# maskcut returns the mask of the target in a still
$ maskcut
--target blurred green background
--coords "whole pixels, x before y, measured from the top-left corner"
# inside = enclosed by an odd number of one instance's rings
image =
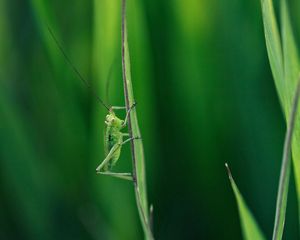
[[[149,200],[154,206],[154,231],[157,239],[242,239],[236,204],[224,166],[225,161],[229,163],[236,181],[249,206],[267,237],[271,238],[275,207],[275,203],[285,127],[283,117],[270,71],[265,46],[261,15],[260,2],[251,0],[184,0],[161,1],[157,0],[128,0],[128,22],[133,82],[141,131],[145,149]],[[48,33],[47,24],[51,27],[68,54],[83,76],[88,79],[99,96],[114,105],[123,105],[123,97],[120,52],[120,0],[69,1],[47,0],[0,1],[0,235],[0,239],[131,239],[142,239],[143,234],[137,212],[132,183],[95,174],[95,168],[103,159],[103,136],[105,109],[99,105],[89,90],[84,87],[68,66]],[[295,190],[293,185],[290,190],[285,239],[295,239],[299,236]],[[299,44],[300,16],[300,1],[289,1],[295,32]],[[125,146],[116,170],[124,171],[131,169],[129,146]],[[108,81],[110,87],[107,97],[105,91]]]

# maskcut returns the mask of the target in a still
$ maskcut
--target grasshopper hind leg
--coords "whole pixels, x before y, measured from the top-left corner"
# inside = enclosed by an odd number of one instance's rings
[[[111,149],[109,153],[99,166],[96,169],[97,174],[107,175],[110,176],[126,180],[132,181],[133,179],[132,174],[130,173],[118,173],[112,172],[106,169],[110,162],[113,158],[114,154],[124,143],[128,142],[127,140],[119,144],[115,144]]]
[[[133,181],[133,178],[131,173],[118,173],[112,172],[108,170],[105,170],[112,159],[114,155],[115,152],[123,145],[133,140],[141,139],[141,137],[133,137],[127,139],[120,144],[115,144],[111,149],[109,153],[99,166],[96,169],[97,174],[107,175],[110,176],[114,177],[131,181]],[[104,172],[103,170],[104,168]]]
[[[96,173],[99,174],[106,175],[110,176],[126,180],[133,181],[133,178],[131,173],[117,173],[108,171],[104,172],[99,171],[99,172]]]

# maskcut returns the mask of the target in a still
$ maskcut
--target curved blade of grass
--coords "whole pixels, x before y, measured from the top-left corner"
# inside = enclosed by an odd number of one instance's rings
[[[297,49],[290,21],[288,8],[287,5],[286,0],[281,0],[281,30],[283,54],[284,64],[284,77],[286,84],[286,90],[285,94],[286,94],[287,105],[286,114],[290,113],[290,109],[293,108],[292,103],[296,87],[298,82],[299,72],[299,62]],[[289,116],[287,114],[287,119]]]
[[[238,209],[240,217],[241,225],[244,238],[244,239],[249,240],[254,240],[252,239],[259,240],[264,240],[266,239],[263,234],[247,205],[236,184],[233,178],[229,167],[227,163],[225,163],[226,168],[228,172],[228,174],[233,191],[238,205]]]
[[[131,141],[132,160],[133,166],[133,176],[135,192],[137,204],[138,209],[144,232],[146,240],[154,239],[151,231],[149,219],[148,205],[147,196],[146,184],[145,165],[143,145],[141,138],[140,140]],[[122,67],[124,88],[124,92],[126,107],[128,111],[135,101],[134,98],[132,84],[131,80],[130,63],[130,59],[128,43],[127,34],[126,11],[126,0],[122,0]],[[130,113],[128,120],[128,129],[130,137],[139,137],[141,136],[138,124],[138,121],[135,107]]]
[[[282,35],[284,58],[284,71],[286,83],[286,93],[288,102],[286,112],[286,117],[287,121],[290,121],[290,112],[293,111],[293,99],[296,86],[297,88],[299,73],[299,63],[298,50],[296,46],[294,37],[290,21],[288,8],[285,0],[281,0],[281,11],[282,31]],[[298,206],[300,206],[300,143],[299,145],[300,137],[300,129],[299,116],[297,121],[296,121],[292,147],[293,160],[297,190],[298,200]],[[299,213],[299,220],[300,218],[300,211]]]
[[[283,57],[281,45],[280,37],[275,16],[272,0],[261,0],[262,12],[263,21],[267,50],[272,71],[275,82],[276,87],[279,94],[279,96],[282,107],[284,107],[285,101],[285,96],[282,90],[285,88],[284,80],[283,67]]]
[[[297,83],[299,72],[299,62],[298,53],[293,34],[288,11],[286,0],[281,0],[281,23],[282,51],[275,17],[273,7],[272,0],[261,0],[263,14],[266,43],[271,67],[280,100],[285,116],[288,125],[290,121],[290,114],[294,95]],[[295,122],[294,137],[292,143],[292,150],[293,160],[297,190],[298,202],[298,206],[300,206],[300,143],[299,145],[300,137],[300,127],[299,116]],[[288,189],[288,180],[284,183]],[[289,168],[287,171],[287,175],[289,175]],[[281,207],[284,207],[284,213],[285,211],[285,204]],[[282,194],[287,194],[287,188],[285,193]],[[300,211],[299,213],[299,219],[300,217]]]
[[[299,81],[293,101],[292,110],[290,116],[286,134],[284,146],[283,156],[280,177],[278,191],[276,209],[275,221],[274,225],[273,236],[273,240],[278,240],[282,238],[284,227],[286,209],[288,192],[291,163],[290,157],[291,153],[291,146],[294,129],[297,112],[298,105],[300,93],[300,83]]]

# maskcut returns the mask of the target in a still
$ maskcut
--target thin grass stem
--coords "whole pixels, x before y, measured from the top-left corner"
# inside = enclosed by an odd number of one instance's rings
[[[151,230],[149,216],[146,186],[146,179],[144,157],[143,144],[141,139],[135,141],[131,141],[132,162],[133,174],[133,179],[137,206],[145,236],[146,240],[153,240],[154,238]],[[127,112],[135,102],[133,94],[132,84],[131,79],[129,50],[128,46],[127,35],[126,8],[126,0],[122,0],[122,24],[121,28],[122,42],[122,69],[125,101]],[[128,130],[130,138],[141,137],[136,114],[136,108],[133,108],[128,117]]]
[[[288,121],[287,129],[285,139],[283,153],[281,169],[279,183],[277,198],[275,218],[273,233],[273,240],[281,239],[283,231],[285,218],[287,200],[289,181],[290,174],[291,168],[291,150],[292,140],[295,124],[297,113],[298,106],[300,93],[300,79],[298,83],[293,100],[291,112]]]

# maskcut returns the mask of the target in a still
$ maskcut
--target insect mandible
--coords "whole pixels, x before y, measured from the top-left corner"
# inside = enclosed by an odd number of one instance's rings
[[[106,126],[105,137],[105,151],[106,157],[96,169],[96,173],[106,175],[123,179],[128,180],[133,180],[131,173],[124,173],[112,172],[112,168],[117,162],[119,158],[121,153],[121,149],[123,145],[133,140],[141,139],[139,136],[135,137],[130,137],[128,133],[124,133],[120,131],[127,126],[128,119],[131,111],[136,105],[135,103],[126,111],[126,115],[124,120],[117,117],[114,110],[126,110],[126,107],[117,106],[113,106],[109,107],[102,101],[92,89],[90,84],[85,80],[77,69],[73,64],[64,50],[60,44],[49,26],[48,25],[48,30],[55,43],[64,57],[66,61],[77,76],[84,84],[88,88],[90,89],[97,99],[100,104],[105,107],[108,111],[105,121]],[[123,137],[129,137],[125,140],[123,140]]]

